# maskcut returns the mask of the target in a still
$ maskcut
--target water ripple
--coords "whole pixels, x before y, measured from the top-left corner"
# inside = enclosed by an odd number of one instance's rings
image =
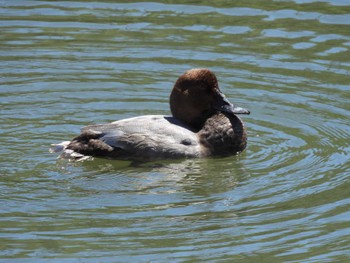
[[[79,258],[87,262],[119,260],[124,261],[221,261],[346,262],[350,246],[348,221],[350,200],[347,193],[349,186],[349,110],[348,101],[350,64],[346,55],[349,50],[349,5],[343,1],[296,0],[258,3],[225,2],[219,1],[187,4],[183,1],[164,3],[153,2],[131,3],[122,0],[118,3],[82,1],[1,1],[0,6],[0,59],[2,63],[0,85],[1,99],[1,178],[0,185],[2,242],[7,245],[0,253],[2,259],[54,259],[63,257],[70,261]],[[248,147],[245,152],[232,157],[157,162],[144,164],[96,159],[85,163],[75,164],[57,160],[47,150],[51,143],[75,136],[83,125],[116,120],[143,114],[169,114],[168,96],[174,82],[181,73],[191,67],[207,67],[216,72],[222,90],[232,102],[251,110],[251,115],[242,117],[248,129]]]

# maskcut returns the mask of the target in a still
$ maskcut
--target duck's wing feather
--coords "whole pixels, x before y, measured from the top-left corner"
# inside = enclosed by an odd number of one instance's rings
[[[158,157],[162,158],[187,157],[198,157],[201,153],[200,145],[196,134],[187,126],[173,117],[158,115],[147,115],[113,122],[108,124],[102,124],[86,126],[82,130],[82,134],[89,134],[105,144],[113,148],[113,154],[119,151],[119,155],[127,154],[138,157],[143,157],[153,158]]]

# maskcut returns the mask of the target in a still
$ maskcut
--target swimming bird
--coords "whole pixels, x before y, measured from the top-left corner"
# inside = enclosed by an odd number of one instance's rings
[[[57,144],[53,144],[52,152],[62,152],[60,157],[78,160],[83,160],[92,156],[116,159],[143,160],[178,158],[186,158],[233,155],[246,149],[247,136],[244,124],[237,114],[251,114],[248,110],[231,104],[219,88],[217,79],[214,73],[208,69],[202,68],[188,70],[177,79],[170,95],[170,107],[172,116],[156,115],[147,115],[124,119],[105,124],[90,125],[82,128],[81,134],[71,140]]]

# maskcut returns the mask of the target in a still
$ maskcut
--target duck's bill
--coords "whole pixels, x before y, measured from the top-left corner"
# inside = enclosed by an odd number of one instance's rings
[[[250,111],[244,108],[236,106],[229,102],[229,101],[221,92],[219,99],[216,100],[214,104],[214,108],[219,111],[234,114],[250,114]]]
[[[220,108],[219,111],[233,114],[248,114],[249,116],[250,112],[250,111],[244,108],[240,107],[239,107],[235,105],[229,104],[231,105],[225,105]]]
[[[250,111],[244,108],[233,105],[232,113],[237,114],[248,114],[249,116],[250,112]]]

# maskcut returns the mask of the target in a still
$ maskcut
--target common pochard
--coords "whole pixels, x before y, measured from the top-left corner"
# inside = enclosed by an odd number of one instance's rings
[[[232,155],[242,151],[246,148],[247,136],[243,121],[235,114],[251,114],[248,110],[234,105],[229,102],[219,88],[217,79],[214,73],[207,69],[192,69],[187,71],[177,79],[170,96],[170,107],[172,116],[154,115],[147,115],[125,119],[106,124],[91,125],[82,128],[81,134],[71,140],[53,145],[52,152],[64,151],[59,157],[82,160],[92,156],[97,156],[117,159],[146,160],[170,158],[220,156]]]

